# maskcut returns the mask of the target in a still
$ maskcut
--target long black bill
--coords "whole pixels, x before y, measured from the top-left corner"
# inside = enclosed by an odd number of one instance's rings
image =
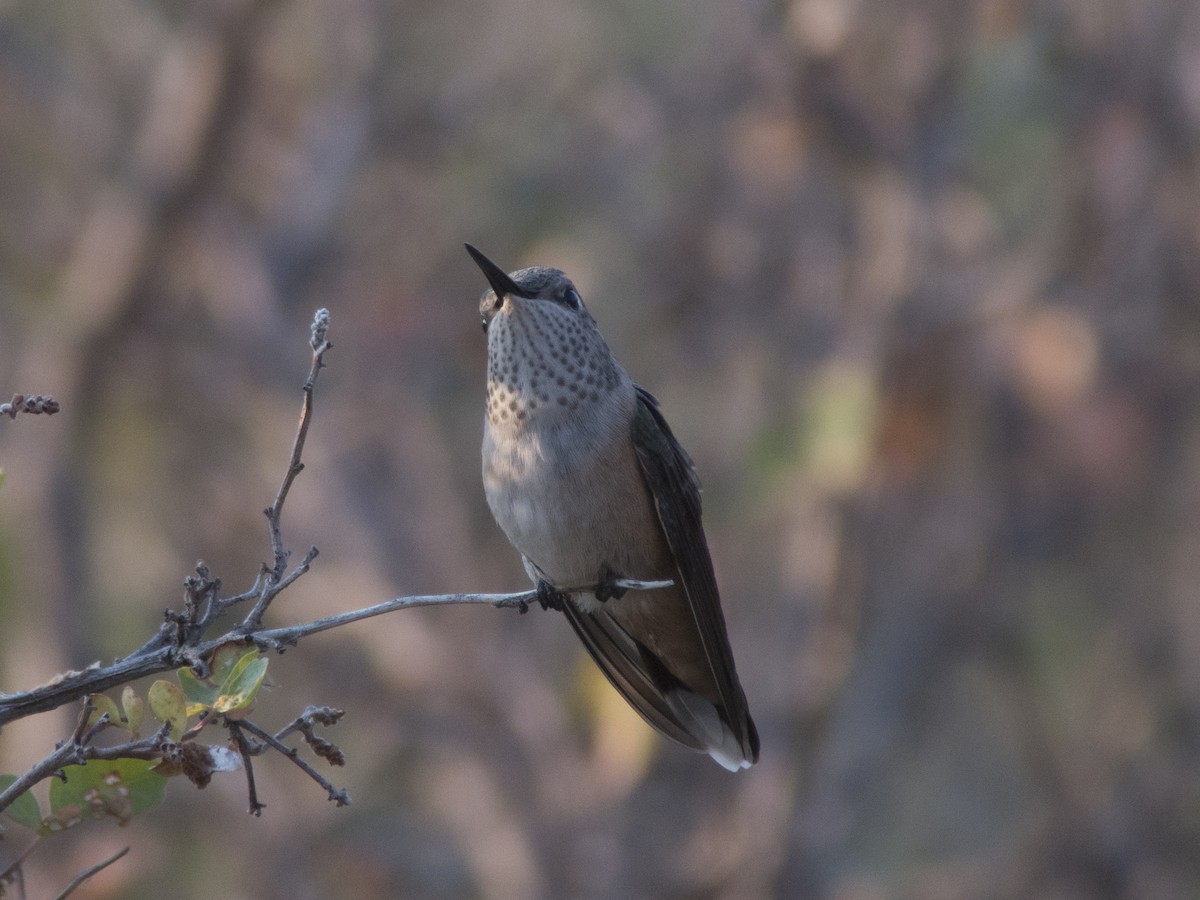
[[[480,251],[469,243],[464,244],[467,251],[486,277],[491,287],[496,293],[498,302],[502,302],[506,295],[524,296],[524,292],[503,270]]]

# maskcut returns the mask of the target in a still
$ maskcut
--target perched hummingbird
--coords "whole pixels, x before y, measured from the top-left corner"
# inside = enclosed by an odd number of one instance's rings
[[[479,304],[488,346],[487,400],[482,451],[485,494],[494,518],[521,555],[543,605],[562,610],[608,680],[657,731],[682,745],[708,753],[731,772],[752,765],[759,756],[759,740],[735,668],[701,519],[700,485],[691,461],[670,430],[654,397],[636,384],[614,358],[571,280],[558,268],[530,267],[508,274],[469,243],[465,247],[490,283]],[[625,591],[616,584],[621,578],[673,581],[667,588]]]

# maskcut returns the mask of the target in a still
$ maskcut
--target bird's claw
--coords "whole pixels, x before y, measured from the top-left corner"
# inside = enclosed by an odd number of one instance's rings
[[[617,584],[624,576],[620,573],[616,572],[606,565],[600,570],[597,585],[594,593],[597,600],[603,603],[610,599],[621,599],[628,589]]]
[[[538,581],[536,588],[538,602],[543,610],[550,610],[563,611],[566,600],[566,595],[557,589],[549,582],[543,579]]]

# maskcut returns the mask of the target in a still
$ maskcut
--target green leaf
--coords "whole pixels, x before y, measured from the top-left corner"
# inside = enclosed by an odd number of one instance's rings
[[[42,819],[40,807],[36,798],[31,792],[27,790],[16,798],[4,811],[13,820],[34,830],[40,827]],[[5,790],[16,781],[18,776],[12,775],[0,775],[0,791]]]
[[[252,648],[248,650],[244,644],[230,642],[223,645],[214,652],[210,663],[211,674],[208,680],[215,685],[223,685],[246,656],[254,657],[258,655],[257,650]]]
[[[221,686],[221,693],[213,707],[216,712],[227,715],[240,711],[245,712],[251,708],[255,697],[262,684],[268,665],[268,660],[252,650],[240,658]]]
[[[182,691],[188,702],[186,713],[190,716],[204,712],[211,708],[219,695],[219,688],[197,678],[190,668],[177,669],[177,676],[180,682]]]
[[[232,642],[223,645],[214,652],[210,661],[210,677],[199,679],[190,668],[180,668],[176,673],[185,695],[189,701],[188,712],[189,716],[204,712],[216,705],[221,695],[225,693],[224,686],[247,657],[253,659],[259,655],[255,649],[247,650],[244,644]]]
[[[245,645],[230,643],[222,646],[213,654],[210,677],[202,680],[196,677],[190,668],[178,669],[177,674],[184,694],[189,702],[187,710],[189,716],[209,710],[236,718],[238,714],[249,710],[264,679],[269,662],[255,649],[246,650]]]
[[[133,759],[92,760],[81,766],[69,766],[64,769],[65,781],[52,780],[50,786],[51,814],[42,821],[39,832],[46,835],[57,833],[88,818],[113,817],[122,825],[127,824],[133,816],[155,806],[161,801],[166,783],[164,778],[151,771],[152,761]]]
[[[161,722],[170,723],[170,736],[177,741],[183,733],[189,716],[187,701],[183,690],[177,685],[159,678],[148,689],[148,700],[152,712]]]

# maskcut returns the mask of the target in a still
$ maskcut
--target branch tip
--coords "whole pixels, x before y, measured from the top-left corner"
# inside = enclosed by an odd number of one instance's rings
[[[330,325],[330,314],[327,308],[320,308],[315,312],[311,328],[311,337],[310,344],[315,353],[320,353],[329,346],[327,338]]]
[[[6,403],[0,404],[0,415],[7,415],[14,420],[18,413],[52,415],[60,411],[60,403],[49,395],[43,395],[27,396],[19,393],[13,395],[12,399]]]

